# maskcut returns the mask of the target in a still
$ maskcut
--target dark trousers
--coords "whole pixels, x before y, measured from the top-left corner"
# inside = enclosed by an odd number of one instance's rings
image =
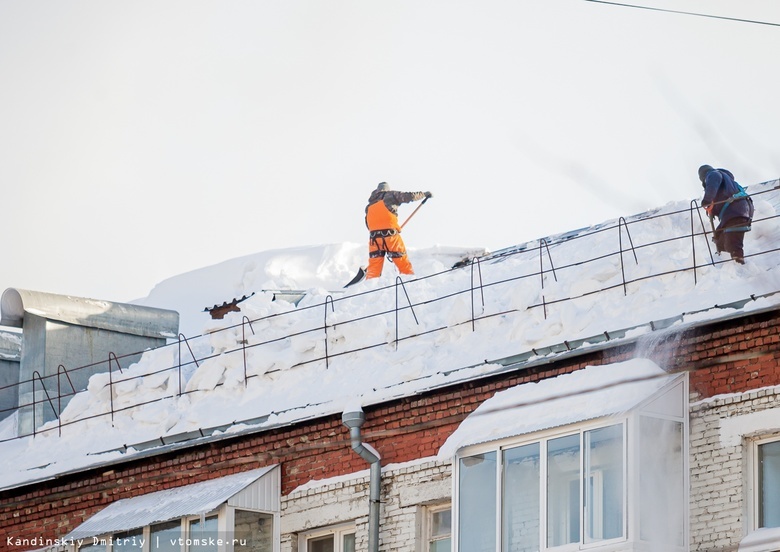
[[[734,217],[721,224],[715,231],[713,235],[713,240],[716,246],[718,253],[722,251],[728,252],[732,257],[739,262],[744,262],[744,255],[743,246],[745,230],[735,230],[739,228],[749,227],[751,223],[750,219],[746,217]],[[730,232],[729,229],[735,229]]]

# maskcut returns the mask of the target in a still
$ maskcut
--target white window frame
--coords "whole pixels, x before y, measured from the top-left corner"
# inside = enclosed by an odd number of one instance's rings
[[[452,510],[452,551],[467,552],[459,549],[459,502],[457,498],[459,491],[457,484],[459,478],[460,460],[466,457],[491,452],[497,452],[496,471],[496,536],[499,543],[501,538],[504,453],[505,450],[535,443],[540,443],[540,506],[539,541],[540,551],[565,552],[594,549],[611,546],[629,541],[629,514],[628,509],[630,489],[628,483],[628,475],[630,448],[628,433],[631,422],[628,416],[621,416],[541,432],[465,448],[456,455],[453,468],[453,497],[455,497]],[[622,472],[623,482],[622,505],[623,510],[622,537],[585,543],[585,512],[584,477],[586,452],[584,448],[585,432],[621,424],[622,430]],[[580,497],[579,512],[579,542],[551,547],[547,545],[548,466],[547,465],[549,440],[578,434],[580,443],[579,474]]]
[[[759,448],[761,445],[780,442],[780,434],[772,434],[756,438],[751,440],[748,447],[747,470],[747,492],[748,496],[746,502],[748,509],[746,518],[748,523],[748,532],[756,531],[760,529],[758,515],[760,508],[761,491],[759,487],[759,474],[760,470],[758,465],[759,453]]]
[[[354,523],[347,523],[302,533],[299,536],[298,548],[299,552],[308,552],[308,540],[319,538],[330,535],[334,536],[334,552],[343,552],[342,548],[343,542],[343,536],[350,534],[356,534],[356,527]]]
[[[416,552],[429,552],[431,543],[448,538],[452,544],[453,534],[453,525],[455,521],[453,517],[452,502],[435,503],[422,506],[420,512],[420,524],[417,541]],[[432,534],[433,516],[444,511],[450,511],[451,521],[450,532],[446,536],[442,536],[435,538]]]

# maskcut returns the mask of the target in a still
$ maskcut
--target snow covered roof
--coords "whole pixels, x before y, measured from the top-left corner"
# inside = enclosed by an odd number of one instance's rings
[[[670,375],[648,359],[634,359],[626,362],[600,366],[590,366],[572,373],[562,375],[532,384],[522,384],[498,393],[483,403],[465,419],[440,449],[438,456],[444,458],[452,456],[463,447],[532,433],[538,431],[560,427],[574,423],[618,415],[640,407],[644,401],[661,392],[663,388],[683,382],[685,374]],[[684,395],[680,388],[678,405],[670,405],[678,417],[683,417],[682,399]]]
[[[9,288],[3,292],[0,304],[2,315],[0,325],[22,328],[25,312],[45,318],[82,326],[108,330],[141,336],[163,338],[176,337],[180,318],[177,312],[158,308],[75,297],[13,288]]]
[[[93,375],[87,390],[74,396],[60,417],[32,439],[14,439],[9,425],[0,421],[0,488],[22,485],[92,466],[123,461],[157,452],[340,413],[352,405],[368,406],[508,371],[514,371],[632,341],[647,342],[650,347],[637,346],[637,357],[656,358],[651,337],[699,324],[780,308],[780,194],[776,181],[748,188],[757,205],[753,229],[746,239],[746,266],[710,254],[709,229],[688,199],[639,215],[495,252],[463,268],[451,268],[475,249],[440,246],[408,251],[418,276],[397,285],[394,267],[386,267],[384,276],[343,290],[342,286],[365,261],[365,245],[343,244],[264,252],[172,278],[158,285],[142,303],[179,311],[187,341],[149,351],[120,375]],[[219,297],[238,297],[258,292],[222,321],[214,321],[201,309]],[[307,290],[297,307],[262,290]],[[52,454],[67,446],[69,455]]]
[[[277,466],[274,465],[211,480],[150,493],[114,502],[90,518],[67,535],[65,540],[84,539],[100,535],[117,533],[188,516],[192,516],[210,513],[226,502],[230,504],[233,499],[253,485],[263,484],[263,488],[253,489],[255,497],[239,502],[245,506],[259,510],[270,511],[279,511],[279,476]],[[271,472],[276,469],[275,477],[271,476]]]

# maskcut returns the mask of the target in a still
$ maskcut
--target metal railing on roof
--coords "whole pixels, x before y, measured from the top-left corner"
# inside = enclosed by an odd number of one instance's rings
[[[473,332],[479,331],[478,321],[540,309],[545,319],[553,306],[622,288],[625,296],[629,286],[672,274],[691,273],[696,285],[699,271],[706,265],[714,266],[731,260],[716,259],[708,240],[714,231],[706,227],[697,202],[692,200],[688,208],[667,212],[647,213],[627,220],[623,216],[617,222],[540,240],[537,247],[526,245],[506,249],[474,259],[467,265],[408,280],[396,279],[394,285],[334,297],[327,294],[323,302],[304,305],[251,320],[245,315],[239,324],[227,325],[212,332],[189,338],[180,333],[176,340],[151,351],[173,347],[178,347],[176,364],[137,374],[123,374],[122,379],[113,379],[112,362],[122,371],[119,360],[150,351],[142,351],[119,356],[109,352],[108,360],[68,369],[60,364],[56,375],[41,376],[37,370],[30,380],[0,387],[0,393],[26,385],[33,387],[33,400],[0,412],[48,405],[57,419],[41,428],[34,427],[32,433],[1,439],[0,443],[52,431],[63,432],[61,428],[108,416],[113,421],[116,414],[182,396],[206,392],[198,389],[182,389],[185,373],[220,355],[242,355],[244,387],[261,374],[250,373],[246,352],[277,346],[291,339],[305,336],[314,343],[324,339],[324,355],[316,353],[301,354],[300,360],[286,369],[321,363],[328,370],[331,361],[388,345],[387,340],[355,345],[345,344],[333,352],[328,335],[338,326],[374,323],[374,319],[392,316],[394,321],[395,349],[401,343],[470,323]],[[63,374],[70,383],[72,373],[107,365],[110,401],[109,412],[90,413],[65,422],[61,418],[63,399],[68,400],[76,394],[76,389],[63,390],[60,383]],[[618,256],[621,281],[584,292],[578,295],[550,299],[544,294],[546,274],[551,274],[557,283],[559,274],[576,269],[580,275],[589,265]],[[623,256],[630,252],[638,266],[644,250],[662,249],[670,244],[689,240],[691,245],[692,263],[678,266],[668,271],[627,277]],[[164,374],[176,377],[176,390],[151,398],[138,395],[137,401],[119,407],[114,404],[115,386],[139,379]],[[486,313],[485,294],[539,278],[541,301],[522,308],[499,308]],[[417,329],[401,335],[402,328],[419,328],[418,311],[430,305],[446,309],[446,302],[465,296],[470,305],[470,317],[438,327]],[[662,218],[688,216],[690,220],[690,233],[658,237],[644,243],[634,241],[630,227],[637,229],[644,223]],[[414,285],[452,277],[456,272],[468,273],[468,283],[453,290],[449,289],[432,297],[414,300]],[[236,332],[240,329],[241,338],[233,348],[200,356],[195,354],[191,343],[209,339],[221,332]],[[491,265],[522,257],[532,261],[538,257],[539,269],[490,280]],[[333,314],[339,304],[348,301],[358,301],[378,307],[374,310],[349,319],[328,322],[328,309]],[[577,242],[610,231],[615,234],[616,250],[593,256],[587,247],[577,246]],[[256,333],[254,326],[259,323],[273,324],[293,326],[305,322],[313,325],[270,336]],[[766,189],[750,195],[755,198],[765,194],[780,212],[780,180],[762,184]],[[745,255],[754,258],[780,251],[779,246]],[[776,215],[754,219],[753,226],[767,224],[780,216]],[[386,306],[375,298],[389,294],[394,298],[394,305]],[[313,323],[312,311],[322,311],[321,323]],[[702,241],[706,246],[703,263],[698,260],[697,253],[705,250]],[[186,347],[190,360],[183,361],[182,346]],[[411,315],[405,326],[401,317],[407,312]],[[246,326],[251,330],[251,339],[247,337]],[[55,386],[51,380],[56,380],[56,396],[52,396]],[[544,267],[545,253],[549,268]],[[553,251],[558,258],[554,264]]]

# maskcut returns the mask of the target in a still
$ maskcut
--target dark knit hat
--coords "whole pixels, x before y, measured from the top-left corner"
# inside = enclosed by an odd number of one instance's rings
[[[698,175],[701,182],[704,183],[706,178],[706,176],[709,172],[713,170],[713,167],[705,164],[705,165],[700,166],[698,170]]]
[[[380,182],[382,183],[379,183],[376,189],[378,190],[376,191],[388,191],[390,190],[390,186],[385,182]]]

